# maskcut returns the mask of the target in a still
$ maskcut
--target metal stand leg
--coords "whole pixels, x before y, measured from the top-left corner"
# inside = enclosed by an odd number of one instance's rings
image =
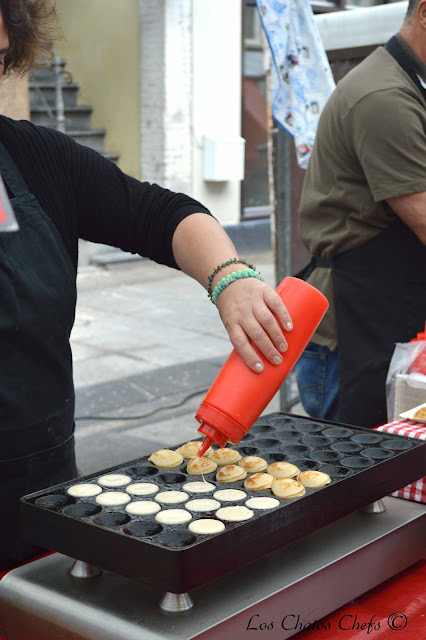
[[[378,500],[372,503],[361,509],[362,512],[373,514],[378,514],[382,513],[386,511],[386,507],[381,499]]]
[[[171,592],[166,592],[159,604],[161,609],[166,612],[173,613],[179,613],[184,612],[190,610],[193,606],[193,601],[189,594],[187,593],[176,594]]]
[[[102,568],[97,567],[88,563],[79,560],[75,560],[73,565],[69,572],[70,575],[75,578],[84,579],[96,577],[101,575],[103,571]]]

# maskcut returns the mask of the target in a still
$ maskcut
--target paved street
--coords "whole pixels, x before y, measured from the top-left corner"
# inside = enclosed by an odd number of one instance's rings
[[[78,300],[76,320],[71,339],[74,361],[74,374],[76,389],[76,444],[79,472],[86,474],[134,459],[161,447],[169,447],[197,436],[195,414],[205,394],[232,348],[217,312],[200,285],[181,273],[145,260],[104,267],[82,266],[78,276]],[[272,253],[246,256],[256,264],[269,284],[275,283]],[[276,396],[264,412],[279,411],[279,400]],[[293,413],[300,413],[300,407],[296,406]]]

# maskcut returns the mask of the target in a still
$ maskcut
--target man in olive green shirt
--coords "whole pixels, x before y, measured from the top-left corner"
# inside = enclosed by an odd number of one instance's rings
[[[370,417],[368,407],[362,414],[352,408],[364,398],[355,394],[356,379],[350,381],[351,399],[343,398],[341,384],[347,373],[345,369],[353,362],[360,378],[368,374],[370,348],[364,355],[365,366],[355,360],[354,351],[362,349],[365,335],[375,344],[371,328],[377,322],[388,324],[374,304],[364,308],[360,297],[358,308],[349,320],[339,308],[350,308],[343,299],[346,295],[356,302],[359,292],[369,287],[379,301],[382,291],[374,271],[380,272],[380,264],[364,263],[365,275],[352,282],[351,272],[363,270],[364,250],[388,256],[393,244],[386,238],[399,234],[399,224],[403,225],[402,237],[408,235],[421,262],[426,251],[426,0],[410,0],[406,17],[400,32],[390,41],[391,48],[379,47],[340,81],[327,103],[320,118],[313,152],[305,178],[300,207],[300,235],[314,259],[304,277],[328,297],[330,309],[296,367],[296,372],[302,403],[310,415],[372,426],[384,417],[386,364],[395,342],[407,340],[407,327],[402,315],[385,345],[386,355],[377,353],[378,359],[371,364],[383,382],[382,393]],[[356,316],[358,344],[349,345],[353,317]],[[339,280],[339,263],[345,261],[345,280]],[[392,247],[394,269],[402,258]],[[426,319],[419,319],[421,329]],[[426,299],[426,289],[421,290]]]

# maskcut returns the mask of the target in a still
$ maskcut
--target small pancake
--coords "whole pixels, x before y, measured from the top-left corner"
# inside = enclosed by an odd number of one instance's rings
[[[126,490],[129,494],[141,496],[152,495],[158,492],[159,488],[157,484],[152,483],[144,482],[137,483],[131,484],[126,487]]]
[[[214,472],[217,468],[217,464],[209,458],[205,457],[196,457],[188,461],[186,472],[190,475],[198,475],[210,473]]]
[[[268,465],[266,472],[278,479],[281,478],[291,478],[295,477],[299,472],[300,474],[300,469],[296,465],[283,461],[279,461]]]
[[[67,491],[68,494],[74,497],[92,497],[98,495],[102,492],[102,488],[98,485],[87,483],[82,483],[71,486]]]
[[[260,472],[265,471],[268,465],[267,461],[260,457],[256,456],[246,456],[241,459],[237,464],[242,467],[249,473],[256,473]]]
[[[272,486],[272,491],[277,497],[284,498],[295,498],[303,496],[305,493],[305,489],[303,485],[294,479],[283,478],[281,479],[276,479]]]
[[[250,476],[245,480],[244,484],[244,488],[248,490],[255,491],[269,489],[271,488],[275,478],[271,475],[267,473],[257,473]]]
[[[155,500],[163,504],[178,504],[186,501],[190,497],[186,492],[174,490],[169,490],[167,491],[163,491],[155,495]]]
[[[100,477],[97,482],[104,487],[108,487],[113,488],[127,485],[131,482],[131,478],[124,474],[108,474]]]
[[[123,492],[107,491],[95,497],[97,503],[103,506],[118,506],[126,504],[132,500],[129,495]]]
[[[224,523],[214,519],[210,518],[208,519],[201,519],[195,520],[190,523],[188,527],[189,531],[196,534],[205,535],[214,534],[222,532],[225,528]]]
[[[253,517],[254,513],[252,510],[244,506],[231,506],[227,507],[222,507],[216,512],[216,516],[222,520],[232,522],[242,521],[247,520]]]
[[[155,514],[159,512],[161,508],[159,504],[153,501],[149,500],[141,500],[128,503],[125,508],[127,512],[133,515],[150,515]]]
[[[274,508],[280,505],[280,501],[275,498],[269,497],[253,497],[246,501],[245,505],[250,508],[255,509],[261,510],[270,509]]]
[[[221,448],[212,452],[209,457],[219,466],[229,465],[233,464],[237,462],[241,459],[241,455],[237,450],[229,448]]]
[[[183,524],[190,521],[192,519],[192,515],[187,511],[183,509],[165,509],[167,510],[160,511],[155,517],[156,520],[162,524],[174,525]]]
[[[420,408],[413,414],[413,418],[420,420],[426,420],[426,406],[424,406]]]
[[[183,485],[182,489],[191,493],[209,493],[217,487],[213,484],[208,482],[202,482],[192,481],[194,482],[189,482]]]
[[[183,463],[183,456],[179,452],[168,449],[161,449],[155,452],[147,459],[151,462],[156,466],[162,468],[170,468],[178,466]]]
[[[186,459],[190,459],[196,457],[199,450],[202,444],[202,441],[190,441],[180,446],[176,451],[182,455]],[[211,447],[202,455],[208,455],[213,451]]]
[[[304,487],[313,488],[318,488],[322,487],[331,482],[330,476],[327,474],[319,471],[311,470],[300,472],[297,479]]]
[[[247,476],[247,472],[243,468],[236,465],[226,465],[221,467],[220,467],[216,475],[216,480],[220,482],[235,482],[243,479]]]
[[[213,498],[214,498],[223,502],[235,502],[243,499],[247,497],[247,495],[244,491],[237,489],[223,489],[217,491],[213,494]]]
[[[215,510],[221,507],[221,503],[219,501],[211,499],[195,499],[189,501],[185,504],[185,508],[190,511],[199,512],[210,512]]]

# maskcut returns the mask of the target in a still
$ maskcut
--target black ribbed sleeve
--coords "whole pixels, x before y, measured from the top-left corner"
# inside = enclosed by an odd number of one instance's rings
[[[26,121],[16,121],[0,116],[0,138],[14,160],[30,191],[58,228],[76,269],[78,256],[78,238],[110,245],[147,257],[159,263],[175,267],[171,243],[173,234],[179,222],[192,213],[209,211],[197,201],[184,194],[172,192],[157,185],[139,181],[125,174],[113,163],[89,148],[78,144],[67,135],[45,127],[37,127]]]

